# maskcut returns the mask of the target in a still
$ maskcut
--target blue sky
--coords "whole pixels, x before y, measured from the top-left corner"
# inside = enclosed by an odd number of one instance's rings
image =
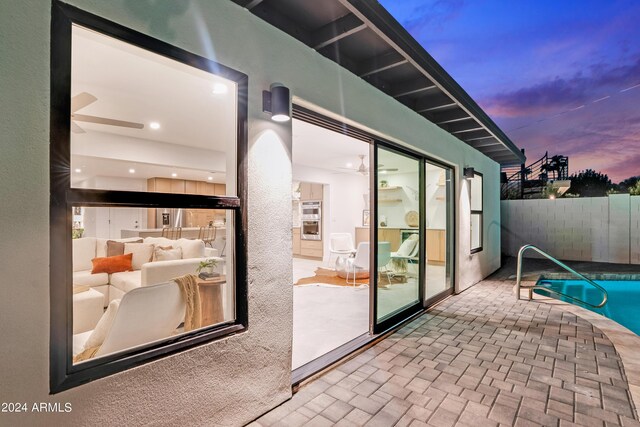
[[[519,147],[525,148],[529,161],[536,160],[548,150],[550,154],[569,155],[571,172],[589,168],[605,172],[615,182],[640,173],[640,85],[640,62],[640,0],[609,1],[545,0],[380,0],[381,4],[394,16],[488,113]]]

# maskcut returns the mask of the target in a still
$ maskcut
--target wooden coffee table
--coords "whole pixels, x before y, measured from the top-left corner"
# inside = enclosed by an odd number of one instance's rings
[[[197,282],[200,294],[201,304],[202,326],[207,326],[216,324],[224,321],[224,311],[223,304],[222,287],[226,282],[226,276],[220,276],[208,280],[204,280],[198,277]]]

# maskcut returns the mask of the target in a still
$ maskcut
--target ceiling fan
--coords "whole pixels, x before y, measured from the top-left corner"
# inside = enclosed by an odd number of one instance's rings
[[[86,133],[86,131],[75,122],[86,122],[114,126],[138,129],[144,129],[144,124],[113,119],[89,115],[78,114],[75,112],[97,101],[97,98],[93,95],[86,92],[82,92],[71,98],[71,129],[73,133]]]
[[[354,171],[363,175],[368,175],[369,171],[369,169],[365,164],[364,160],[366,156],[364,155],[358,155],[358,158],[359,156],[361,162],[358,168],[350,168],[340,167],[340,169]],[[378,166],[378,171],[381,172],[391,172],[398,171],[398,169],[396,168],[386,168],[382,167],[385,166],[381,164],[379,165]]]

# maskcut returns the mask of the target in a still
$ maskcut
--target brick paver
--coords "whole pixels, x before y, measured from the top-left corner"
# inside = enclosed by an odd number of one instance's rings
[[[513,281],[484,281],[459,295],[450,298],[379,343],[303,387],[287,402],[255,421],[252,426],[290,425],[399,426],[538,426],[605,425],[640,426],[630,395],[622,363],[612,344],[604,334],[585,320],[558,307],[533,301],[516,301],[511,290]]]

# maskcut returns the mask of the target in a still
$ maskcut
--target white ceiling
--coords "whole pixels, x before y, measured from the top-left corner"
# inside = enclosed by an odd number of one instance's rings
[[[294,119],[293,124],[293,164],[306,166],[329,170],[333,172],[351,173],[347,169],[347,163],[351,163],[353,169],[357,169],[361,161],[358,155],[365,155],[365,166],[369,167],[369,144],[365,142],[327,129]],[[383,151],[380,155],[380,161],[383,168],[398,168],[397,172],[390,172],[388,174],[413,172],[417,171],[415,161],[406,157]]]
[[[172,172],[185,179],[205,180],[211,175],[214,182],[224,182],[220,161],[211,161],[211,166],[203,167],[203,163],[210,165],[208,159],[219,159],[227,151],[226,146],[236,138],[236,83],[84,28],[74,26],[72,32],[72,97],[84,91],[96,96],[97,100],[76,113],[142,123],[143,130],[82,122],[76,122],[87,132],[83,134],[72,133],[72,175],[74,184],[94,176],[147,178],[157,176],[171,177]],[[349,162],[355,170],[360,164],[359,155],[365,155],[365,166],[369,161],[369,144],[332,131],[297,120],[293,120],[293,164],[329,170],[334,173],[358,173],[346,169]],[[204,150],[208,151],[192,161],[193,167],[184,164],[189,151]],[[213,94],[214,83],[224,83],[229,89],[226,94]],[[404,168],[402,158],[385,160],[384,166]],[[166,162],[157,163],[159,151],[164,151]],[[160,129],[154,130],[148,126],[153,121],[160,123]],[[135,174],[128,173],[131,168],[135,169]],[[169,153],[175,149],[175,157]],[[136,155],[127,153],[137,150]]]
[[[225,141],[236,138],[235,109],[236,90],[235,83],[215,75],[78,26],[74,26],[72,36],[72,97],[85,91],[97,97],[97,101],[78,111],[78,113],[141,123],[145,125],[144,129],[132,129],[113,126],[77,122],[84,130],[93,130],[189,146],[223,151]],[[213,83],[224,83],[229,89],[226,94],[213,94]],[[149,123],[153,121],[159,122],[162,127],[158,130],[149,129]]]

